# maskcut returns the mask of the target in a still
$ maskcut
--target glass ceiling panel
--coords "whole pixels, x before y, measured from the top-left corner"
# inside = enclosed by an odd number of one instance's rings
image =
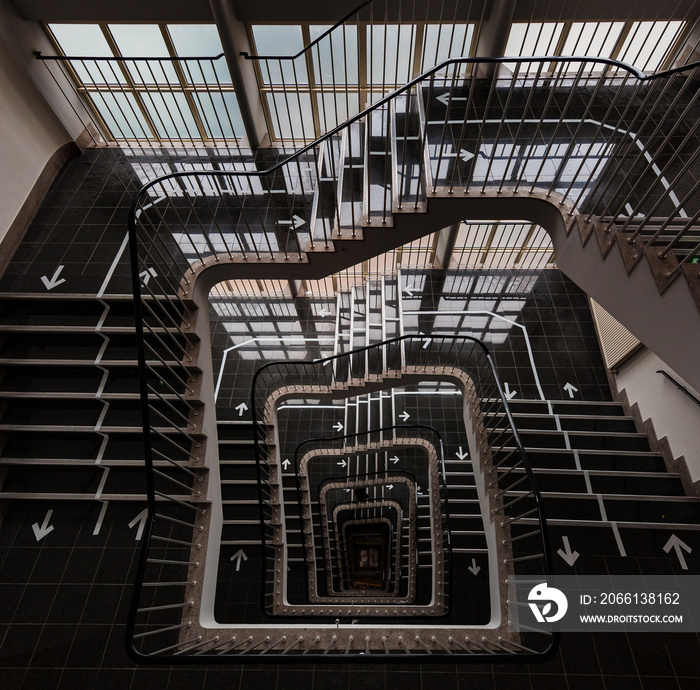
[[[128,57],[159,57],[168,58],[169,54],[159,27],[154,24],[132,24],[126,25],[117,24],[108,26],[121,55]],[[136,84],[172,83],[174,84],[179,82],[177,75],[172,65],[167,62],[152,61],[146,62],[125,61],[126,66],[130,73],[131,77]]]
[[[625,22],[574,22],[571,26],[562,51],[562,55],[600,57],[609,58],[619,38]],[[569,69],[577,69],[574,64]]]
[[[110,24],[109,29],[122,55],[126,57],[169,57],[168,51],[159,27],[155,24]]]
[[[367,26],[367,79],[374,88],[386,84],[403,84],[410,80],[415,42],[415,31],[410,24],[390,24],[388,25],[375,25]]]
[[[543,23],[539,22],[525,23],[512,23],[505,51],[505,56],[542,56],[553,55],[565,24],[551,22]]]
[[[273,125],[276,137],[283,139],[303,139],[313,140],[315,137],[314,133],[310,94],[282,93],[267,93],[270,110],[273,114]]]
[[[314,78],[318,86],[323,86],[335,84],[358,84],[358,61],[357,26],[343,26],[342,32],[337,29],[328,36],[320,41],[312,50],[312,54],[314,70]],[[331,27],[328,25],[310,25],[309,30],[311,42],[316,39]]]
[[[619,59],[647,73],[652,73],[662,68],[664,60],[672,48],[685,25],[684,21],[642,21],[633,23],[620,52]]]
[[[168,31],[178,56],[183,57],[207,57],[212,58],[223,53],[223,50],[218,32],[214,24],[182,25],[177,25],[168,25]],[[222,57],[212,63],[204,63],[199,67],[193,63],[183,63],[183,69],[187,70],[186,77],[189,83],[214,83],[231,84],[231,79],[225,59]]]
[[[619,40],[624,26],[624,22],[602,22],[594,23],[574,22],[571,26],[561,54],[567,55],[610,58]],[[568,73],[574,73],[578,71],[581,63],[572,63],[565,66],[564,70]],[[586,72],[600,72],[604,66],[600,64],[591,63]]]
[[[456,24],[452,25],[442,24],[430,24],[425,27],[421,65],[421,71],[425,71],[445,60],[453,58],[470,56],[474,28],[473,24]]]
[[[70,56],[112,57],[112,51],[98,24],[50,24],[49,28],[56,38],[64,54]]]
[[[99,26],[95,24],[50,24],[49,27],[58,43],[63,54],[70,56],[83,57],[87,56],[96,57],[112,57],[112,51]],[[98,63],[93,60],[86,60],[81,63],[74,63],[73,66],[80,80],[85,84],[116,84],[124,81],[124,77],[116,65],[104,62]]]
[[[252,29],[257,55],[287,56],[294,55],[304,47],[301,25],[252,25]],[[295,61],[261,61],[260,65],[263,81],[267,85],[271,84],[293,83],[308,84],[308,78],[305,63],[303,57]]]

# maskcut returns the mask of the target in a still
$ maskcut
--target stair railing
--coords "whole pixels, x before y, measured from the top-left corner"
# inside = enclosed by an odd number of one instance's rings
[[[499,505],[493,508],[511,551],[504,560],[515,574],[524,562],[527,574],[545,577],[551,572],[551,556],[548,544],[544,506],[489,351],[481,341],[468,336],[437,336],[431,337],[407,335],[320,360],[272,362],[259,367],[253,378],[251,404],[254,426],[264,554],[263,581],[269,579],[267,573],[279,571],[279,547],[283,526],[279,518],[281,501],[279,440],[274,434],[277,407],[287,400],[317,398],[357,393],[369,388],[387,388],[423,380],[450,378],[462,388],[482,457],[489,458],[488,479]],[[518,473],[519,500],[509,502],[507,494],[514,490],[512,473]],[[501,419],[503,424],[494,432],[488,432],[484,421],[494,417]],[[263,589],[265,596],[270,599],[270,587],[268,583]],[[552,641],[547,639],[545,649],[550,650]]]
[[[451,585],[451,540],[449,524],[449,507],[446,490],[447,486],[442,439],[435,428],[423,425],[394,425],[348,435],[308,439],[297,446],[294,455],[294,462],[299,512],[303,524],[310,526],[311,532],[304,531],[307,572],[307,590],[312,591],[311,577],[319,584],[323,579],[315,574],[328,569],[327,558],[319,542],[313,538],[325,528],[320,522],[320,510],[316,502],[320,482],[339,480],[362,476],[386,476],[399,474],[390,456],[399,451],[411,451],[422,458],[421,466],[412,472],[417,485],[432,486],[431,498],[434,514],[440,514],[439,532],[441,536],[439,548],[444,555],[442,559],[443,581]],[[266,589],[264,595],[266,601],[271,597],[270,590]],[[341,574],[333,570],[336,580],[340,579]],[[322,467],[317,468],[320,460]]]
[[[329,249],[333,241],[352,238],[375,227],[385,227],[397,212],[423,211],[431,196],[541,195],[559,205],[565,217],[587,234],[595,229],[599,242],[611,245],[616,235],[640,257],[646,247],[653,247],[662,259],[671,255],[679,260],[668,267],[672,279],[700,252],[697,222],[700,218],[699,183],[693,173],[697,151],[689,158],[684,155],[698,129],[700,97],[693,87],[700,63],[649,76],[614,60],[544,57],[526,59],[539,67],[534,75],[522,75],[524,59],[448,59],[263,172],[244,159],[230,164],[230,170],[171,173],[144,185],[134,206],[135,223],[149,245],[155,237],[160,254],[170,253],[185,275],[211,264],[230,261],[305,261],[306,252]],[[372,113],[378,109],[390,120],[392,148],[374,171],[366,137]],[[406,131],[409,115],[397,129],[397,107],[414,113],[421,146]],[[640,215],[641,201],[634,207],[629,201],[651,196],[665,217]],[[492,78],[479,78],[479,67],[499,65]],[[527,92],[525,110],[511,95],[523,89]],[[648,175],[650,169],[663,155],[665,163],[659,174]],[[683,126],[685,148],[674,145]],[[163,248],[164,237],[178,238]],[[496,100],[504,104],[497,111],[493,106]],[[371,193],[364,194],[361,177]]]
[[[678,165],[673,184],[688,191],[698,186],[692,168],[672,145],[667,132],[674,132],[679,107],[686,117],[695,112],[696,91],[689,95],[700,63],[647,77],[632,68],[612,60],[528,57],[527,62],[539,65],[535,77],[522,78],[513,88],[545,89],[544,106],[527,97],[536,116],[515,142],[508,138],[510,112],[504,111],[493,123],[484,104],[509,93],[522,59],[477,60],[473,59],[447,60],[264,172],[255,170],[245,161],[231,163],[235,170],[169,174],[145,185],[135,198],[128,218],[148,475],[149,510],[144,529],[145,545],[129,628],[142,642],[156,641],[164,628],[180,625],[167,618],[174,610],[183,611],[183,591],[188,592],[190,569],[199,567],[192,557],[177,559],[180,564],[152,562],[154,528],[176,525],[187,533],[173,538],[168,531],[156,535],[181,542],[166,548],[196,544],[194,515],[207,510],[198,489],[205,476],[195,468],[207,441],[179,418],[162,419],[163,410],[157,392],[167,390],[177,396],[188,423],[197,429],[198,370],[195,365],[197,343],[191,327],[195,311],[191,296],[192,279],[207,266],[231,262],[300,261],[316,246],[330,248],[330,241],[350,236],[335,220],[343,217],[342,203],[355,203],[351,184],[349,200],[334,177],[335,195],[317,199],[322,157],[335,157],[335,171],[342,169],[337,140],[377,109],[388,107],[403,93],[422,103],[426,93],[434,97],[423,105],[421,142],[431,155],[417,162],[433,183],[417,185],[430,195],[479,194],[512,185],[511,193],[558,192],[562,206],[574,200],[568,213],[585,212],[592,221],[605,211],[611,234],[632,215],[624,206],[630,188],[644,194],[650,182],[633,174],[645,170],[649,160],[668,148],[670,160]],[[620,239],[638,243],[643,233],[652,232],[644,247],[669,256],[681,239],[695,241],[691,233],[700,201],[686,193],[678,200],[672,185],[652,182],[669,205],[668,221],[645,216],[629,223],[636,237],[624,233]],[[582,131],[581,111],[597,117],[598,104],[582,103],[576,118],[576,101],[570,94],[584,84],[605,101],[587,147],[578,146],[566,130]],[[154,574],[152,602],[145,603],[144,572],[166,565],[178,570],[178,577],[170,579],[174,600],[161,604],[168,588],[159,585],[161,573]],[[374,373],[373,366],[350,356],[327,367],[339,381]],[[154,460],[171,465],[190,494],[173,492],[176,483],[154,473]],[[367,357],[391,358],[418,346],[420,339],[367,352]],[[444,134],[459,103],[464,104],[456,139]],[[687,250],[671,273],[683,270],[700,251],[700,242]],[[478,65],[501,65],[485,82],[478,77]],[[406,210],[423,201],[398,195]],[[415,175],[416,160],[409,160],[401,174]],[[369,232],[377,220],[355,218]],[[571,77],[564,66],[586,64]],[[657,231],[676,227],[670,239]],[[544,64],[556,65],[552,73],[538,70]],[[468,140],[479,144],[470,151],[462,148]],[[465,65],[472,70],[467,79],[460,76]],[[611,183],[624,169],[625,181]],[[645,140],[659,130],[659,140]],[[524,118],[518,112],[516,132]]]

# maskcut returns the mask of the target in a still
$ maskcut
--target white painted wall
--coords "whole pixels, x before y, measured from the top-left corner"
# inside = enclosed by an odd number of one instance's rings
[[[629,359],[621,364],[616,375],[618,390],[626,390],[630,404],[638,403],[642,419],[652,418],[657,438],[667,437],[674,459],[684,455],[693,482],[700,481],[700,407],[679,390],[661,374],[656,373],[659,369],[664,370],[700,400],[700,393],[695,390],[651,351],[643,347]]]
[[[74,131],[70,134],[44,98],[37,83],[50,79],[50,75],[41,73],[45,68],[34,59],[33,50],[48,50],[48,42],[39,24],[21,20],[8,0],[0,0],[0,240],[3,238],[46,164],[56,150],[79,134],[82,128],[79,122],[67,122]],[[51,88],[47,81],[47,89]]]

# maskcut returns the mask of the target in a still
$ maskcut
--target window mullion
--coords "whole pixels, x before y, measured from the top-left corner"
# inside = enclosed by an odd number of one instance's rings
[[[174,44],[165,24],[159,23],[159,28],[169,55],[173,59],[172,64],[180,85],[180,90],[184,95],[189,107],[196,126],[203,142],[209,139],[192,92],[196,90],[194,82],[189,86],[181,64]],[[170,86],[171,93],[175,97],[171,84]]]
[[[139,93],[128,69],[124,63],[124,57],[121,53],[106,23],[100,23],[99,25],[106,40],[115,57],[120,58],[117,62],[118,66],[125,79],[128,90],[132,94],[137,105],[146,122],[148,127],[151,131],[152,136],[158,143],[162,143],[161,138],[140,93]],[[126,96],[126,91],[122,85],[121,90]]]
[[[307,50],[304,54],[307,73],[310,103],[312,113],[315,138],[320,137],[323,133],[321,129],[318,104],[316,83],[314,74],[313,63],[312,50]],[[305,47],[311,43],[309,25],[308,21],[301,24],[302,38],[302,42]],[[331,35],[328,40],[333,40]],[[320,63],[318,68],[321,69]]]

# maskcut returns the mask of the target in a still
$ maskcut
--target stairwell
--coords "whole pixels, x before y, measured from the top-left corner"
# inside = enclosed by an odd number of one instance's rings
[[[668,338],[680,321],[695,326],[694,272],[687,261],[677,271],[672,261],[692,258],[695,248],[691,215],[681,243],[646,219],[639,221],[637,236],[650,238],[644,249],[649,268],[637,268],[628,246],[640,245],[628,232],[637,223],[617,216],[585,219],[596,196],[579,210],[559,196],[566,161],[537,189],[544,158],[529,191],[519,191],[507,174],[517,146],[506,135],[506,115],[487,123],[491,101],[510,98],[497,81],[470,90],[466,79],[440,88],[433,80],[377,106],[372,112],[318,144],[319,157],[306,152],[280,173],[261,178],[248,173],[183,174],[190,183],[188,193],[175,193],[167,180],[156,181],[141,194],[132,223],[142,256],[136,272],[154,269],[152,286],[141,298],[144,315],[154,471],[171,488],[153,500],[207,514],[221,490],[222,545],[253,549],[261,542],[251,424],[221,417],[213,428],[213,400],[199,388],[210,356],[196,334],[203,332],[207,288],[235,270],[242,276],[312,278],[374,258],[380,253],[468,216],[529,219],[551,232],[560,267],[691,381],[695,376],[692,338]],[[142,500],[145,494],[130,491],[138,475],[139,412],[134,337],[119,297],[4,295],[0,364],[3,368],[3,499]],[[623,558],[627,533],[641,529],[662,532],[694,531],[698,523],[696,498],[683,497],[678,477],[665,472],[648,442],[616,405],[552,400],[510,401],[554,529],[609,528]],[[165,650],[286,654],[291,651],[353,648],[353,634],[307,629],[297,638],[284,625],[264,637],[251,636],[244,626],[215,635],[203,624],[199,638],[190,638],[190,599],[172,605],[154,595],[139,611],[149,617],[143,637],[159,631],[164,622],[186,632]],[[347,354],[403,334],[399,280],[384,277],[338,293],[336,354]],[[342,431],[366,435],[397,416],[396,393],[407,382],[383,372],[367,378],[368,365],[353,357],[345,390],[323,392],[341,393]],[[474,555],[487,552],[478,522],[507,511],[503,505],[488,511],[463,458],[447,457],[445,474],[453,554],[464,557],[460,574]],[[276,524],[290,566],[305,564],[304,531],[294,486],[279,469],[283,455],[270,453],[285,516]],[[406,631],[396,638],[367,635],[359,645],[369,652],[475,652],[484,641],[464,644],[451,638],[411,639]],[[487,419],[493,450],[491,483],[505,502],[531,499],[515,482],[523,478],[519,467],[508,471],[512,485],[497,464],[515,448],[496,443],[503,434],[503,416]],[[174,542],[184,560],[161,554],[149,562],[187,571],[180,587],[200,587],[204,561],[190,553],[188,537],[172,536],[153,539]],[[579,130],[565,134],[546,120],[547,106],[569,107],[564,84],[551,87],[538,115],[537,133],[569,148]],[[418,524],[418,570],[429,569],[430,529]],[[595,162],[613,178],[621,164],[600,156]],[[466,140],[463,126],[470,123],[469,106],[478,114]],[[509,144],[500,176],[498,146]],[[445,372],[408,370],[415,379]],[[216,489],[208,491],[208,477],[221,475]],[[163,609],[176,609],[177,618],[158,617]],[[647,210],[641,193],[633,207]],[[179,513],[162,518],[185,524]],[[499,648],[500,638],[490,638],[491,652]],[[563,543],[563,563],[573,558]],[[528,180],[524,164],[516,181]],[[205,554],[207,543],[198,541],[195,548]],[[536,518],[518,517],[524,527]],[[630,287],[639,298],[630,304]],[[53,305],[67,305],[56,315]]]

